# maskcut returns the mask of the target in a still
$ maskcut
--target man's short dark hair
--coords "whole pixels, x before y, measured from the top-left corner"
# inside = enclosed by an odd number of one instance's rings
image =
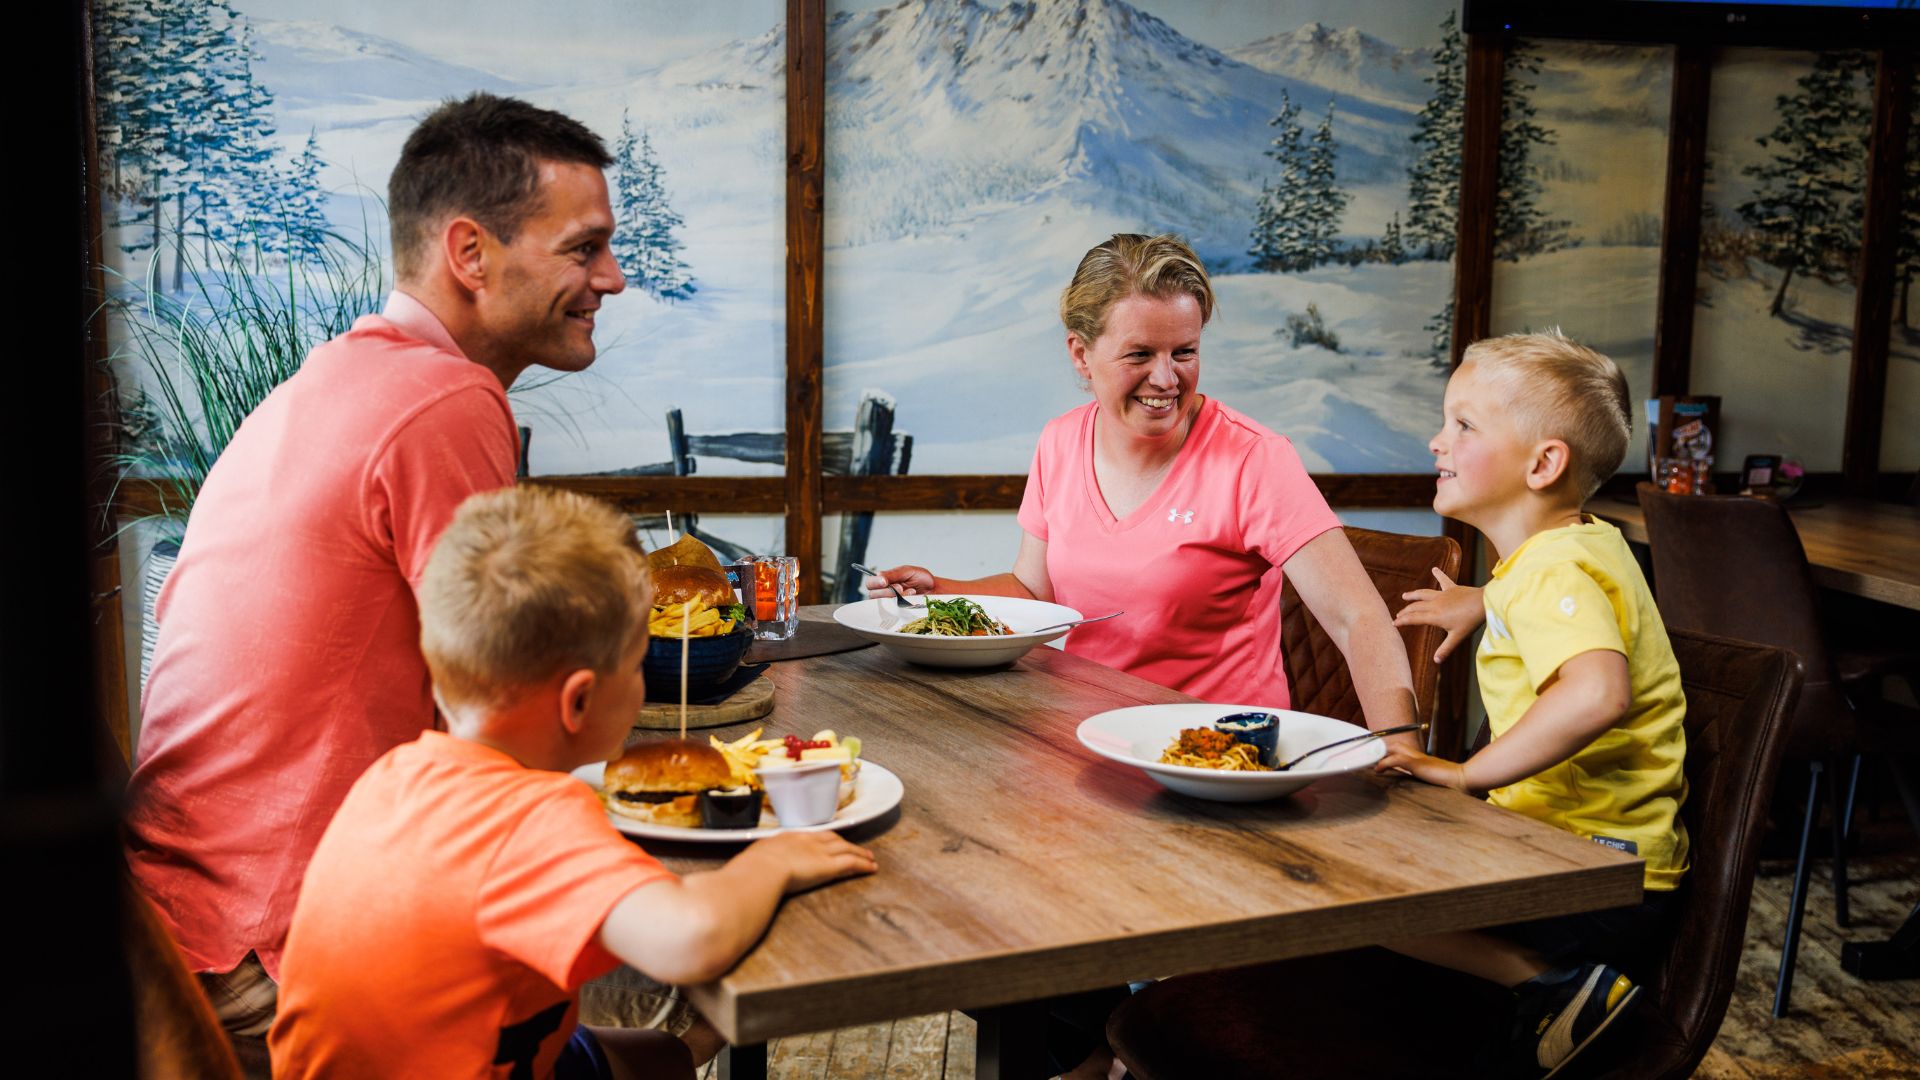
[[[578,121],[554,111],[539,108],[520,100],[477,91],[463,99],[447,101],[421,121],[409,136],[388,184],[388,211],[397,277],[405,279],[415,274],[435,226],[451,215],[467,215],[505,242],[511,242],[519,226],[538,208],[536,197],[541,162],[588,164],[604,169],[613,162],[601,139]]]

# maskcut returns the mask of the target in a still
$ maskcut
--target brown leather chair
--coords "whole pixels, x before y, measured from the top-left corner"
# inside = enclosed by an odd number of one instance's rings
[[[1301,600],[1290,579],[1284,583],[1282,599],[1282,643],[1293,708],[1365,726],[1365,719],[1343,655]],[[1343,530],[1392,615],[1408,604],[1402,593],[1436,585],[1431,571],[1437,567],[1451,579],[1458,580],[1462,554],[1458,543],[1445,536],[1411,536],[1348,526]],[[1413,675],[1417,716],[1435,722],[1428,739],[1429,752],[1458,761],[1464,745],[1464,717],[1434,717],[1434,707],[1439,670],[1432,657],[1445,634],[1436,627],[1414,626],[1401,629]]]
[[[1215,1080],[1280,1076],[1467,1076],[1481,1041],[1503,1036],[1513,997],[1494,984],[1374,948],[1165,980],[1135,995],[1112,1015],[1106,1031],[1116,1054],[1139,1080],[1206,1076]],[[1640,1080],[1689,1076],[1715,1038],[1734,986],[1764,815],[1802,673],[1797,660],[1785,650],[1675,630],[1671,635],[1688,703],[1686,771],[1690,794],[1681,811],[1691,839],[1691,866],[1678,895],[1672,932],[1635,974],[1647,989],[1625,1027],[1575,1064],[1578,1075]]]
[[[175,1078],[198,1080],[242,1080],[243,1074],[235,1052],[197,980],[152,905],[128,879],[124,944],[134,998],[139,1075],[147,1080]]]
[[[1833,882],[1837,922],[1848,926],[1846,850],[1862,750],[1877,753],[1907,750],[1915,726],[1892,719],[1897,711],[1869,703],[1861,692],[1878,663],[1830,651],[1821,627],[1820,600],[1797,530],[1781,504],[1743,496],[1674,496],[1644,482],[1638,488],[1651,548],[1657,601],[1666,625],[1774,645],[1793,651],[1805,664],[1806,676],[1797,707],[1789,722],[1785,757],[1807,762],[1809,780],[1773,1015],[1783,1017],[1788,1007],[1805,907],[1812,835],[1818,821],[1823,775],[1832,809]],[[1908,780],[1896,768],[1895,779],[1905,788]]]

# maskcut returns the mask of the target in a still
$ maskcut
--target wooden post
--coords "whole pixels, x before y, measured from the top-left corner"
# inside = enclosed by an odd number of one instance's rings
[[[1508,49],[1506,39],[1482,34],[1468,35],[1465,105],[1462,140],[1462,169],[1455,252],[1455,306],[1450,347],[1453,366],[1457,367],[1468,344],[1490,334],[1500,131],[1502,121],[1504,68]],[[1464,732],[1472,658],[1472,650],[1458,647],[1443,664],[1439,698],[1441,711]],[[1458,521],[1446,520],[1442,531],[1462,546],[1463,582],[1477,581],[1478,533]]]
[[[685,431],[682,411],[677,407],[669,410],[666,416],[666,423],[670,454],[669,463],[675,476],[690,476],[695,470],[695,464],[691,454],[689,441]]]
[[[126,762],[131,765],[134,749],[126,667],[119,543],[114,506],[114,472],[105,462],[118,448],[117,385],[108,363],[107,319],[99,300],[105,297],[105,279],[98,255],[102,224],[93,43],[93,4],[84,3],[78,13],[81,64],[76,76],[85,183],[83,192],[85,281],[90,311],[86,321],[85,380],[93,458],[87,462],[87,502],[94,527],[89,568],[95,675],[92,688],[98,713]]]
[[[1853,347],[1842,464],[1847,492],[1857,496],[1872,496],[1879,470],[1893,293],[1893,260],[1901,226],[1902,168],[1907,147],[1914,64],[1911,49],[1891,49],[1880,52],[1875,80],[1874,111],[1864,199],[1865,203],[1853,332]]]
[[[856,413],[853,450],[849,466],[849,476],[889,475],[893,470],[894,444],[893,428],[895,409],[893,401],[870,392],[862,397]],[[835,600],[842,603],[860,599],[851,564],[864,560],[871,531],[873,511],[845,511],[841,525],[834,579]]]
[[[823,264],[823,165],[825,69],[825,0],[787,0],[787,120],[786,447],[786,553],[797,557],[800,570],[799,603],[820,603],[821,581],[823,490],[821,465],[823,336],[820,287]]]
[[[1669,135],[1652,386],[1638,389],[1642,397],[1687,393],[1690,380],[1690,365],[1696,303],[1711,67],[1709,50],[1705,45],[1687,44],[1677,46],[1670,105]]]

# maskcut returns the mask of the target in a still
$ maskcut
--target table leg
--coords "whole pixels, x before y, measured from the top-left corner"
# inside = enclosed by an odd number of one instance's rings
[[[1844,943],[1841,957],[1843,969],[1861,979],[1872,981],[1920,978],[1920,904],[1916,904],[1900,928],[1886,941]]]
[[[768,1073],[768,1046],[765,1042],[740,1045],[729,1045],[723,1048],[719,1056],[718,1080],[766,1080]]]
[[[986,1009],[968,1010],[977,1022],[976,1057],[976,1080],[1042,1080],[1052,1074],[1046,1047],[1047,1005],[1043,1002],[1026,1002]]]

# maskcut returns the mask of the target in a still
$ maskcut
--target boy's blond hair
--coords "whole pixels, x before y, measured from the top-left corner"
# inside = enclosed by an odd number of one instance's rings
[[[652,595],[651,579],[630,520],[605,504],[577,494],[541,487],[516,487],[469,496],[441,536],[426,566],[419,590],[421,645],[438,695],[445,704],[495,705],[517,691],[571,670],[613,671],[644,630]]]
[[[1570,448],[1569,476],[1576,482],[1583,503],[1622,465],[1631,433],[1630,401],[1625,376],[1611,358],[1567,338],[1557,327],[1535,333],[1513,334],[1477,341],[1466,349],[1461,363],[1478,363],[1479,370],[1506,384],[1513,391],[1508,399],[1510,411],[1523,436],[1532,439],[1561,439]]]

